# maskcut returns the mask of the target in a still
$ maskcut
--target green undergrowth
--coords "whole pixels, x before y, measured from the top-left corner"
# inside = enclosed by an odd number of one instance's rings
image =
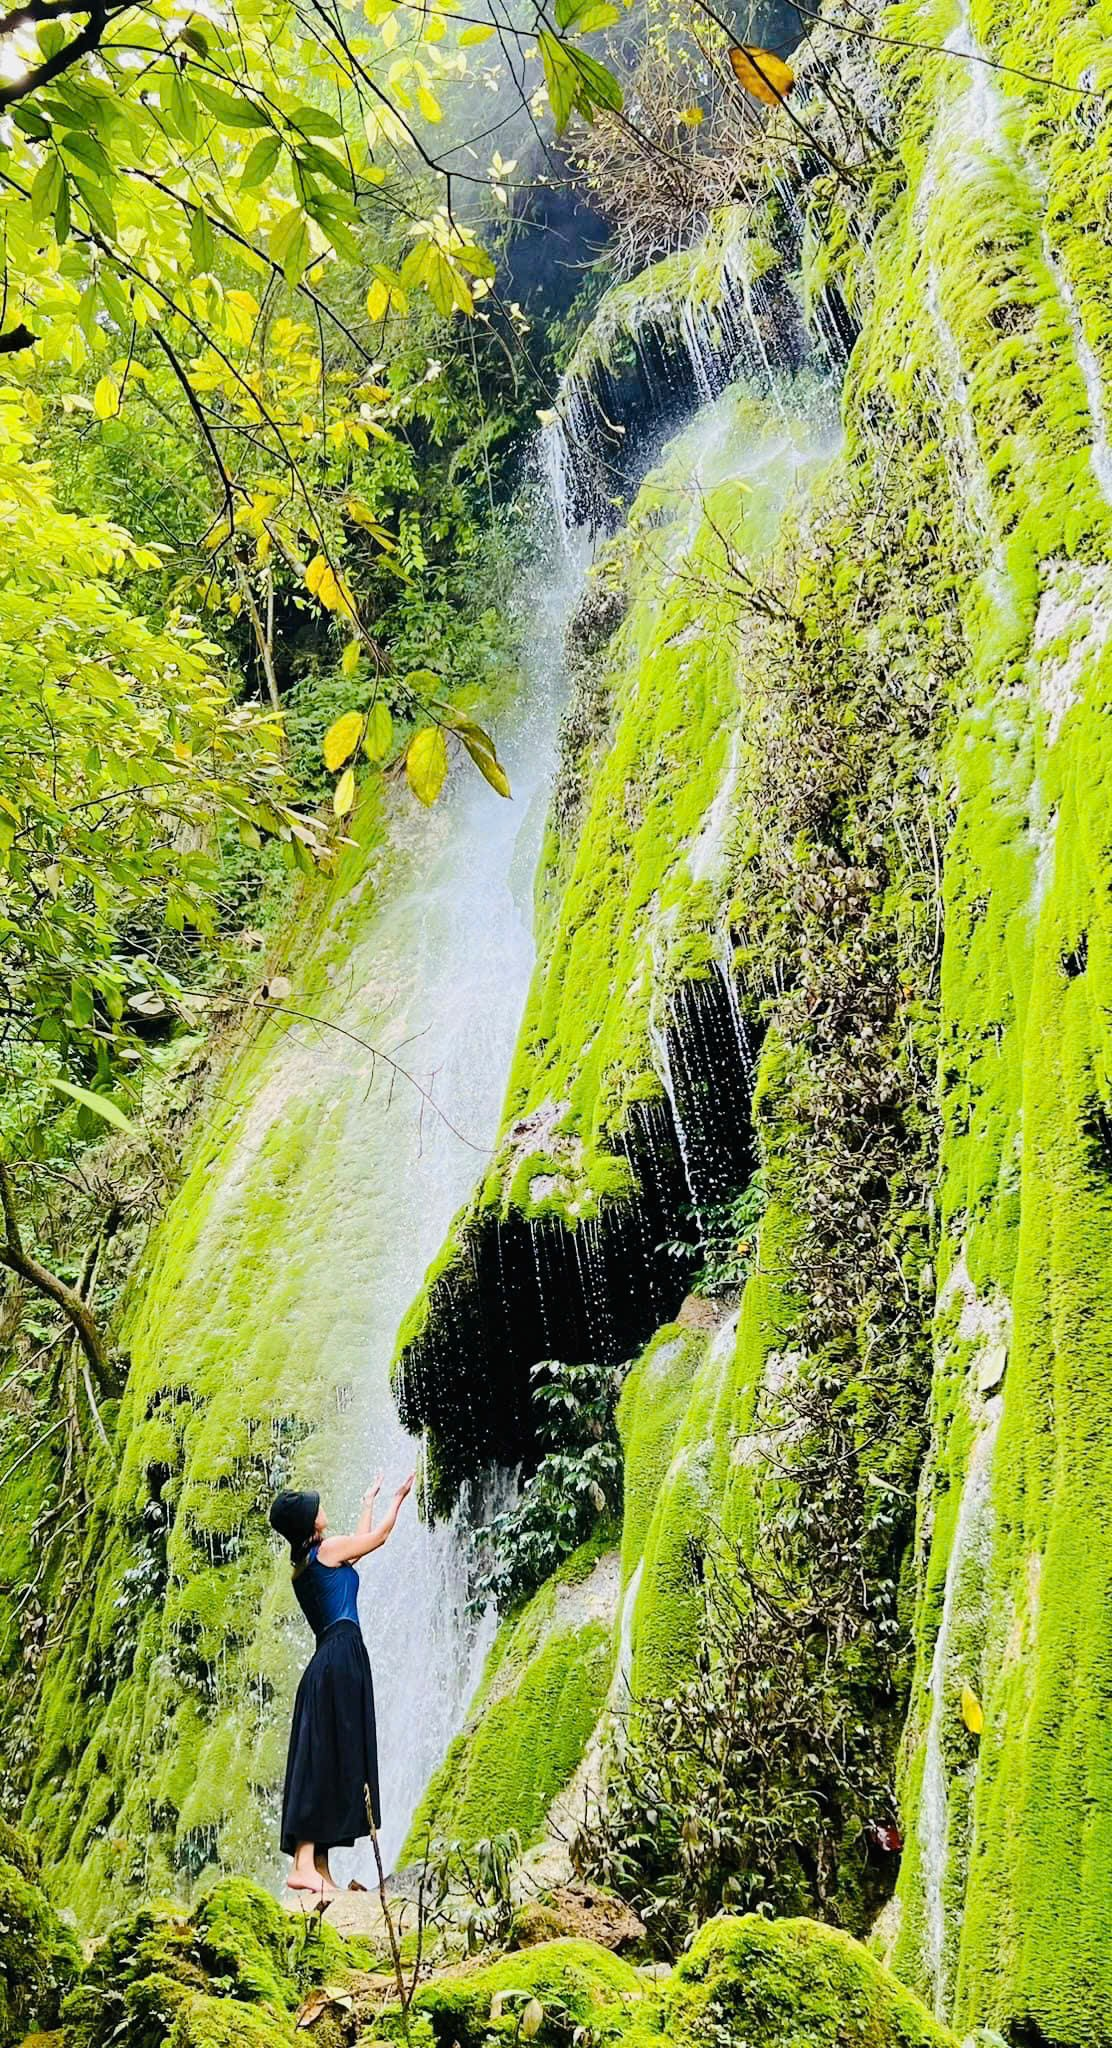
[[[672,1977],[662,1984],[590,1940],[558,1938],[509,1955],[485,1955],[462,1967],[441,1964],[418,1988],[407,2018],[393,2002],[383,1957],[365,1940],[340,1937],[321,1916],[289,1914],[256,1885],[237,1877],[220,1881],[189,1913],[169,1902],[152,1902],[115,1921],[87,1957],[57,1922],[40,1888],[25,1845],[5,1831],[4,1846],[20,1867],[0,1858],[0,1913],[7,1998],[0,2010],[3,2048],[48,2039],[58,2048],[106,2048],[124,2038],[131,2048],[290,2048],[308,2032],[320,2048],[406,2039],[427,2048],[472,2048],[521,2038],[524,2023],[542,2048],[560,2048],[577,2029],[595,2042],[694,2044],[728,2036],[764,2048],[946,2048],[954,2041],[860,1945],[806,1921],[718,1920],[705,1929]],[[35,1969],[26,1969],[18,1942],[35,1945]]]

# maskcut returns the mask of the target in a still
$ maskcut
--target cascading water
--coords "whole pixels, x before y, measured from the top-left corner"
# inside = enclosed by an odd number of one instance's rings
[[[396,1329],[494,1137],[505,1079],[533,958],[531,890],[552,771],[563,690],[562,631],[585,572],[585,556],[557,536],[531,590],[524,702],[498,736],[514,793],[513,802],[498,801],[479,777],[461,770],[438,810],[405,823],[403,846],[366,935],[346,969],[362,1015],[374,1015],[373,1038],[432,1094],[436,1107],[418,1101],[404,1083],[375,1079],[368,1099],[367,1065],[330,1046],[314,1056],[321,1115],[345,1118],[352,1177],[358,1181],[358,1227],[364,1250],[360,1293],[366,1373],[353,1390],[347,1421],[345,1465],[335,1477],[334,1525],[350,1521],[375,1467],[387,1472],[382,1501],[415,1459],[417,1447],[399,1422],[387,1374]],[[430,1526],[409,1506],[389,1544],[362,1567],[361,1614],[374,1669],[384,1813],[381,1846],[387,1862],[397,1855],[420,1794],[458,1725],[490,1635],[467,1614],[468,1548],[460,1519]],[[368,1877],[369,1848],[336,1858],[341,1875]]]

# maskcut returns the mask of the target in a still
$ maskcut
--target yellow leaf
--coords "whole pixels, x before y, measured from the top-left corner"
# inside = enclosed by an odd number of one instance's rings
[[[323,577],[329,570],[327,559],[323,554],[317,554],[311,560],[306,570],[305,575],[306,586],[312,594],[316,595],[319,589]]]
[[[486,41],[495,34],[494,25],[479,22],[469,26],[462,31],[458,39],[461,47],[474,45]]]
[[[417,99],[419,108],[426,121],[434,124],[440,122],[442,118],[442,111],[439,102],[429,88],[422,86],[418,89]]]
[[[97,418],[105,421],[115,416],[120,410],[120,393],[118,385],[111,377],[103,376],[96,385],[93,396],[93,407]]]
[[[324,736],[322,747],[324,762],[329,771],[334,772],[353,754],[359,743],[363,728],[363,717],[361,713],[353,711],[344,714],[332,724]]]
[[[962,1688],[961,1697],[961,1711],[963,1720],[968,1730],[978,1736],[984,1728],[984,1713],[980,1701],[969,1685],[965,1684]]]
[[[258,303],[250,292],[232,289],[225,296],[225,312],[229,336],[236,345],[245,346],[250,342],[259,314]]]
[[[375,279],[368,290],[366,300],[366,309],[368,317],[372,322],[376,322],[384,317],[389,308],[390,300],[389,290],[379,279]]]
[[[389,752],[393,736],[393,723],[389,707],[379,697],[372,706],[369,714],[366,733],[363,742],[363,750],[369,760],[376,761],[382,760]]]
[[[344,772],[336,786],[333,796],[333,809],[337,819],[345,817],[352,809],[355,797],[355,783],[354,770],[349,767]]]
[[[438,726],[430,726],[419,731],[410,742],[406,752],[406,774],[412,791],[423,804],[430,805],[436,800],[447,776],[448,764],[447,746],[443,731]]]
[[[490,785],[500,795],[508,799],[512,795],[509,780],[497,756],[494,743],[483,730],[467,722],[459,727],[460,736],[471,758]]]
[[[746,90],[767,105],[775,107],[782,101],[794,83],[794,74],[790,67],[774,54],[757,46],[743,46],[730,48],[729,58],[736,77]]]
[[[704,111],[696,106],[682,109],[676,118],[678,123],[683,126],[692,129],[702,125],[704,118]]]
[[[344,648],[341,659],[341,672],[345,677],[349,677],[355,673],[358,667],[361,654],[361,645],[357,639],[348,643]]]

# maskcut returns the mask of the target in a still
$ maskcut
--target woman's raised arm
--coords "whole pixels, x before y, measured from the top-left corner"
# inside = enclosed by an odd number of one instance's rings
[[[327,1537],[320,1543],[317,1554],[321,1563],[330,1566],[357,1561],[382,1546],[392,1533],[401,1505],[413,1487],[415,1474],[411,1473],[398,1487],[388,1511],[377,1524],[373,1524],[374,1503],[382,1483],[380,1474],[364,1497],[363,1508],[356,1529],[352,1534]]]

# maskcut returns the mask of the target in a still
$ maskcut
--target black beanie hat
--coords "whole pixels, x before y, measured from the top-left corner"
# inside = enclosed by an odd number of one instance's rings
[[[279,1534],[286,1538],[294,1555],[307,1547],[312,1537],[320,1502],[319,1492],[282,1490],[275,1498],[269,1512],[270,1523]]]

